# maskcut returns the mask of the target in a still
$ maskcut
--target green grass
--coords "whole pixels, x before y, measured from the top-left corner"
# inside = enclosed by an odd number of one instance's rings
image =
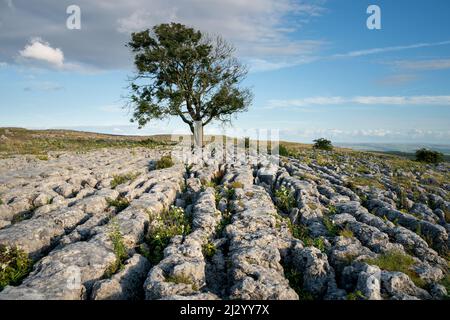
[[[323,217],[323,223],[328,232],[331,236],[335,236],[339,234],[339,228],[335,225],[333,223],[327,216]]]
[[[303,287],[303,275],[292,268],[286,268],[284,273],[286,278],[289,282],[289,286],[299,295],[299,299],[302,300],[312,300],[314,299],[312,295],[304,290]]]
[[[146,137],[119,136],[64,130],[29,130],[18,128],[0,128],[0,135],[4,135],[8,138],[0,144],[0,154],[5,156],[25,154],[41,156],[43,161],[46,160],[44,156],[50,152],[61,152],[66,151],[81,152],[81,153],[103,148],[135,148],[139,147],[148,148],[154,148],[159,147],[173,144],[162,139],[159,141],[155,139],[150,139]]]
[[[172,160],[171,156],[164,156],[156,162],[156,169],[158,170],[172,167],[174,164],[173,160]]]
[[[350,293],[346,296],[346,299],[349,300],[367,300],[367,298],[363,295],[361,291],[357,290],[357,291]]]
[[[282,186],[281,188],[275,191],[275,194],[277,206],[281,211],[288,214],[295,205],[295,201],[293,193],[288,189],[286,187]]]
[[[173,206],[167,211],[165,211],[159,215],[154,215],[149,212],[150,220],[150,225],[148,233],[146,237],[146,241],[150,249],[149,251],[150,255],[148,258],[153,264],[156,264],[162,260],[164,250],[170,242],[171,238],[177,235],[186,235],[190,233],[191,229],[191,222],[185,214],[183,209]]]
[[[347,182],[347,187],[352,190],[355,191],[356,187],[354,186],[359,186],[363,187],[365,186],[377,188],[383,190],[385,189],[384,185],[377,180],[376,178],[370,177],[355,177],[351,179],[351,180]]]
[[[111,181],[110,186],[113,190],[114,189],[118,186],[125,183],[132,181],[137,178],[140,174],[141,173],[135,172],[131,172],[121,175],[115,175],[113,176],[113,180]]]
[[[299,224],[292,224],[290,220],[288,218],[287,220],[287,225],[293,237],[300,240],[304,243],[305,246],[313,246],[317,248],[321,251],[324,252],[326,251],[325,247],[325,243],[323,239],[321,238],[317,238],[313,239],[309,234],[309,231],[306,226]]]
[[[116,209],[116,213],[118,213],[126,209],[130,204],[130,203],[127,199],[119,197],[119,198],[112,200],[114,199],[107,199],[107,202],[110,207],[115,207]]]
[[[182,275],[173,275],[171,276],[166,277],[166,281],[169,282],[177,284],[184,284],[191,285],[193,291],[198,291],[199,289],[193,282],[189,277]]]
[[[339,235],[344,237],[347,238],[353,238],[354,236],[353,232],[350,230],[345,228],[345,229],[339,231]]]
[[[281,156],[290,157],[294,156],[294,155],[293,151],[288,148],[283,144],[279,144],[279,155]]]
[[[211,242],[208,242],[202,246],[202,250],[205,257],[209,259],[213,257],[216,254],[217,250],[216,246]]]
[[[0,290],[1,290],[8,285],[18,285],[29,272],[31,271],[32,263],[27,254],[22,250],[16,247],[13,248],[2,245],[0,245]]]
[[[120,231],[117,221],[113,219],[111,222],[109,234],[109,238],[113,244],[113,248],[116,259],[114,263],[108,267],[104,277],[109,278],[114,274],[123,269],[125,260],[128,258],[128,254],[127,249],[123,241],[123,236]]]
[[[389,251],[391,252],[384,253],[380,255],[376,258],[367,259],[365,262],[371,265],[375,265],[386,271],[395,271],[402,272],[409,276],[412,281],[419,287],[424,287],[425,283],[412,269],[415,263],[412,257],[403,253],[399,251]]]
[[[230,213],[227,211],[223,213],[221,221],[219,223],[216,228],[216,233],[217,235],[221,235],[226,226],[230,224],[232,219],[231,217],[231,213]]]
[[[447,292],[447,296],[445,298],[446,300],[450,300],[450,273],[448,273],[440,282],[439,284],[443,285],[446,288]]]
[[[49,159],[48,155],[38,155],[35,157],[39,160],[44,161],[48,161]]]
[[[233,182],[230,184],[229,183],[229,188],[232,189],[240,189],[244,188],[244,186],[241,182],[235,181]]]

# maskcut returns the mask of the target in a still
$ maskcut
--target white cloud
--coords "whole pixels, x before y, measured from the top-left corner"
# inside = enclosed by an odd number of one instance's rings
[[[9,9],[14,10],[15,8],[12,0],[4,0],[4,1],[8,7]]]
[[[411,70],[418,71],[441,70],[446,69],[450,69],[450,59],[435,59],[433,60],[403,60],[395,61],[389,64],[401,69]]]
[[[33,38],[25,47],[24,49],[19,52],[20,57],[27,59],[36,60],[41,62],[45,62],[55,67],[60,68],[64,67],[64,55],[61,49],[57,48],[52,48],[48,42],[46,42],[39,38]]]
[[[116,105],[107,105],[99,107],[99,110],[104,112],[111,113],[124,113],[124,109],[120,106]]]
[[[379,84],[384,85],[402,85],[417,80],[419,77],[417,75],[411,74],[397,74],[395,75],[391,75],[381,79],[377,81]]]
[[[347,97],[334,96],[330,97],[312,97],[299,99],[277,100],[268,100],[268,108],[293,107],[304,107],[318,105],[335,105],[350,104],[373,105],[435,105],[450,106],[450,96],[363,96]]]
[[[153,0],[150,7],[142,1],[136,0],[127,9],[133,9],[132,13],[123,18],[119,18],[117,22],[117,31],[127,34],[149,28],[156,24],[177,21],[212,34],[219,34],[236,46],[238,55],[250,63],[252,71],[262,71],[283,68],[312,61],[312,58],[326,42],[319,40],[293,40],[289,34],[298,30],[312,18],[320,15],[326,10],[322,7],[324,0],[295,1],[291,0],[212,0],[204,1],[192,0],[184,1],[162,0]]]
[[[361,50],[351,51],[346,53],[340,54],[336,54],[332,57],[339,58],[352,57],[356,57],[376,54],[388,52],[400,51],[404,50],[420,48],[429,47],[448,45],[450,44],[450,40],[448,41],[444,41],[432,43],[419,43],[410,45],[400,46],[394,46],[388,47],[376,48]]]
[[[0,68],[6,67],[9,65],[5,62],[0,62]]]
[[[57,83],[49,81],[44,81],[40,82],[34,82],[24,88],[24,91],[59,91],[64,89],[65,88],[61,85]]]

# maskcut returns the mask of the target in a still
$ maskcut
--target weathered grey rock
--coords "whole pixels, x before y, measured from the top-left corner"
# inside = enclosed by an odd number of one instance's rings
[[[382,290],[391,296],[395,298],[397,296],[403,296],[405,295],[415,297],[421,299],[431,299],[431,295],[423,289],[417,287],[406,274],[399,272],[395,272],[381,271],[381,284]]]
[[[91,297],[94,300],[136,300],[142,298],[143,294],[142,286],[150,267],[150,262],[145,258],[138,254],[136,254],[128,260],[126,262],[123,270],[113,276],[112,278],[99,281],[93,285]]]

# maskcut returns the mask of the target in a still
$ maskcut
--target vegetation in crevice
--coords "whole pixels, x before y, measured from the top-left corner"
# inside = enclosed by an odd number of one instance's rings
[[[0,290],[1,290],[8,285],[17,285],[28,275],[31,270],[32,266],[32,261],[25,252],[21,249],[17,247],[9,247],[4,245],[0,245]]]
[[[366,260],[365,262],[371,265],[375,265],[379,267],[383,270],[390,271],[395,271],[402,272],[409,276],[412,281],[419,287],[425,287],[425,282],[417,274],[413,269],[415,263],[414,259],[410,256],[400,251],[393,250],[388,252],[380,254],[377,258],[371,258]]]
[[[111,181],[110,186],[113,190],[114,189],[118,186],[125,183],[132,181],[137,178],[140,174],[141,173],[136,172],[134,173],[130,172],[122,175],[115,175],[113,176],[113,180]]]
[[[275,195],[276,202],[278,209],[284,213],[289,214],[289,213],[295,206],[295,200],[293,192],[286,188],[286,187],[283,186],[277,190],[275,190],[274,197]]]
[[[116,199],[107,199],[107,202],[110,207],[114,207],[116,209],[116,213],[118,213],[126,209],[130,204],[130,203],[126,198],[120,197]]]
[[[155,167],[158,170],[169,168],[173,166],[174,164],[173,160],[172,160],[171,156],[163,156],[156,162]]]
[[[149,255],[148,259],[154,264],[156,264],[163,259],[163,252],[174,236],[181,235],[186,235],[190,233],[191,229],[191,221],[185,214],[183,209],[175,206],[171,206],[170,209],[163,212],[159,215],[154,215],[149,212],[150,224],[148,232],[146,236],[146,242],[149,247]]]
[[[124,263],[128,257],[128,252],[123,240],[123,236],[118,225],[117,221],[113,218],[110,224],[110,228],[108,236],[112,243],[114,252],[116,258],[114,263],[109,266],[106,271],[104,277],[109,278],[114,274],[123,269]]]

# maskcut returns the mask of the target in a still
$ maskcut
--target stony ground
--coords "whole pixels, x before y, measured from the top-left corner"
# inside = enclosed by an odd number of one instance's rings
[[[238,159],[176,162],[172,165],[164,156],[166,152],[144,148],[128,149],[103,149],[80,154],[68,152],[43,160],[20,156],[0,160],[0,299],[339,299],[446,299],[450,280],[448,274],[449,261],[450,203],[449,165],[430,166],[404,160],[350,152],[323,152],[307,150],[294,153],[277,164],[271,156]]]

